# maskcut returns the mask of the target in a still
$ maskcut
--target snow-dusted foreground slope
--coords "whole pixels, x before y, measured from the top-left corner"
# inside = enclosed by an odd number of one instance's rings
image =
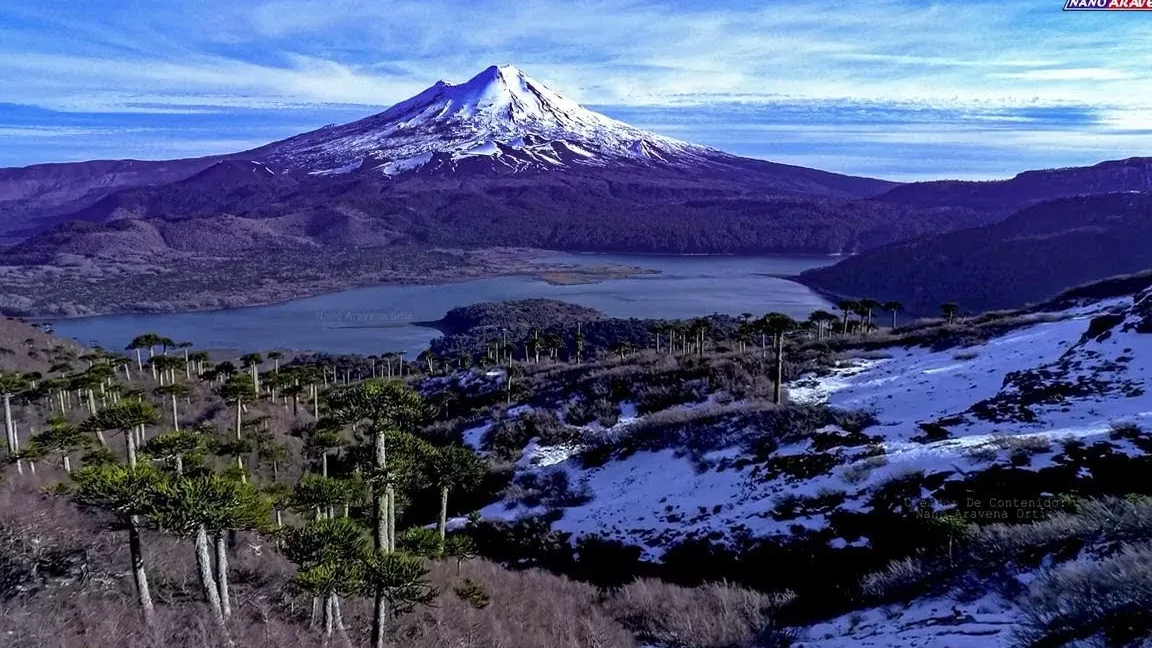
[[[1152,421],[1152,399],[1133,392],[1134,385],[1146,383],[1152,370],[1152,336],[1117,329],[1105,340],[1081,340],[1094,317],[1131,309],[1132,298],[1102,302],[1044,316],[977,347],[936,351],[922,347],[886,349],[889,358],[849,360],[828,375],[804,378],[791,388],[793,403],[827,403],[837,408],[872,411],[880,423],[866,430],[882,448],[846,453],[847,459],[825,474],[803,480],[785,476],[766,480],[750,466],[739,466],[741,447],[735,446],[692,458],[677,448],[637,454],[586,470],[578,459],[563,459],[578,448],[544,448],[533,444],[523,462],[526,471],[566,471],[571,482],[592,497],[588,504],[567,508],[555,527],[578,534],[598,533],[648,545],[653,556],[670,541],[701,532],[745,529],[755,536],[787,532],[791,524],[821,525],[821,517],[775,520],[769,513],[782,495],[808,497],[833,490],[847,493],[846,508],[860,502],[871,488],[895,476],[918,472],[954,471],[958,477],[980,469],[1014,446],[1030,444],[1107,436],[1114,423]],[[989,413],[990,405],[1020,401],[1020,383],[1033,378],[1054,387],[1067,381],[1093,381],[1099,392],[1067,396],[1057,402],[1028,405],[1031,420],[998,418]],[[482,512],[489,517],[508,518],[530,512],[498,502]],[[949,437],[930,442],[920,424],[936,423]],[[627,412],[616,428],[634,426],[642,420]],[[778,454],[804,454],[808,446],[782,447]],[[1037,451],[1034,465],[1042,465],[1044,453]]]
[[[843,447],[808,440],[782,445],[768,458],[751,456],[745,440],[763,430],[717,430],[715,435],[734,442],[702,453],[676,447],[615,455],[602,465],[588,468],[578,455],[581,447],[529,445],[517,467],[521,475],[564,473],[580,500],[563,508],[554,528],[580,535],[597,534],[644,546],[648,558],[658,558],[666,547],[687,537],[788,536],[798,528],[825,529],[830,511],[865,511],[877,490],[896,479],[918,474],[939,476],[943,482],[965,480],[992,466],[1039,470],[1053,465],[1068,442],[1105,443],[1123,453],[1138,450],[1114,432],[1120,424],[1152,425],[1152,397],[1145,393],[1152,379],[1152,290],[1139,295],[1084,304],[1068,310],[1037,315],[980,345],[939,350],[895,346],[848,360],[826,374],[806,376],[790,387],[791,401],[873,413],[877,422],[863,430],[869,442],[848,443],[853,433],[830,426],[819,432],[831,438],[844,438]],[[991,594],[975,602],[961,603],[945,598],[862,611],[806,629],[801,645],[816,648],[859,646],[1010,646],[1016,611],[1011,603]],[[804,475],[767,468],[768,462],[809,456],[835,459]],[[492,504],[481,512],[487,518],[511,519],[545,510],[511,501]],[[622,419],[610,430],[588,429],[587,434],[623,435],[647,423],[625,402]],[[867,537],[830,539],[832,548],[867,545]]]
[[[796,648],[1007,648],[1012,645],[1013,633],[1019,622],[1018,612],[1010,605],[991,596],[974,602],[961,603],[948,599],[931,599],[917,602],[907,607],[895,606],[866,610],[812,626],[801,631]]]

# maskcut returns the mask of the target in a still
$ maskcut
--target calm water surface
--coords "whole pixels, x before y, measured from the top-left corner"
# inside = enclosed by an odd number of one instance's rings
[[[831,264],[838,259],[827,257],[785,257],[582,255],[555,254],[555,261],[593,265],[611,263],[660,270],[660,274],[605,281],[594,285],[555,286],[525,277],[504,277],[440,285],[377,286],[344,291],[268,306],[198,313],[112,316],[56,321],[56,334],[112,349],[122,349],[139,333],[153,331],[176,340],[193,342],[197,348],[256,350],[261,349],[303,349],[336,353],[378,353],[404,350],[415,353],[440,334],[436,330],[415,326],[411,322],[440,319],[450,308],[485,301],[533,298],[560,299],[591,307],[615,317],[680,318],[710,314],[778,311],[805,318],[813,309],[828,308],[827,302],[804,286],[768,275],[792,275],[809,268]]]

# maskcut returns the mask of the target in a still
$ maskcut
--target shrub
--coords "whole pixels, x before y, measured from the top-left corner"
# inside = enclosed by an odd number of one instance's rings
[[[517,460],[534,435],[534,431],[530,427],[524,417],[514,419],[500,421],[490,427],[483,435],[481,441],[481,448],[491,453],[498,458],[510,461]]]
[[[605,397],[589,398],[582,397],[569,404],[564,415],[564,420],[571,425],[582,426],[597,422],[604,427],[610,427],[618,421],[621,412],[617,403]]]
[[[517,476],[503,495],[510,507],[516,504],[531,508],[542,506],[559,508],[577,506],[590,502],[593,497],[585,485],[575,490],[571,485],[568,473],[559,467],[549,470],[524,473]]]
[[[537,439],[543,445],[557,445],[575,442],[580,439],[580,432],[564,424],[551,412],[543,410],[536,410],[513,419],[501,421],[489,428],[482,438],[480,446],[502,460],[513,461],[519,458],[525,448],[532,439]]]
[[[859,484],[867,480],[875,470],[888,464],[888,459],[886,455],[881,454],[863,459],[847,466],[842,470],[841,475],[846,483],[854,485]]]
[[[439,534],[436,530],[422,527],[412,527],[398,534],[396,545],[399,549],[417,556],[433,557],[440,554]]]
[[[765,594],[740,587],[714,583],[691,589],[646,579],[624,587],[607,601],[606,606],[610,614],[645,641],[667,646],[690,646],[702,648],[763,647],[788,645],[789,634],[777,627],[774,615],[793,598],[790,594]]]
[[[492,599],[483,586],[471,579],[465,578],[453,588],[453,592],[463,601],[472,607],[478,609],[482,609],[488,606]]]
[[[702,401],[702,395],[698,389],[692,388],[686,383],[680,382],[670,384],[650,385],[642,385],[636,392],[636,409],[638,414],[645,415],[668,409],[677,405]]]
[[[1096,562],[1076,562],[1046,572],[1033,583],[1023,603],[1024,625],[1020,635],[1029,645],[1066,645],[1077,642],[1114,646],[1141,645],[1152,636],[1152,548],[1144,545],[1125,549],[1115,556]]]

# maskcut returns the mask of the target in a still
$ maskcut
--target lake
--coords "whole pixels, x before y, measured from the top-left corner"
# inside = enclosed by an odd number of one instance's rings
[[[555,261],[586,265],[619,264],[656,270],[660,273],[579,285],[553,285],[526,277],[502,277],[439,285],[387,285],[348,290],[268,306],[195,313],[105,316],[56,321],[55,334],[111,349],[123,349],[138,333],[155,332],[178,341],[190,341],[200,349],[256,350],[289,349],[368,354],[403,350],[414,354],[440,333],[411,323],[439,319],[451,308],[479,302],[533,298],[559,299],[594,308],[614,317],[684,318],[717,313],[732,314],[780,311],[802,319],[815,309],[830,307],[824,299],[804,286],[772,275],[794,275],[806,269],[835,263],[832,257],[779,257],[556,254]]]

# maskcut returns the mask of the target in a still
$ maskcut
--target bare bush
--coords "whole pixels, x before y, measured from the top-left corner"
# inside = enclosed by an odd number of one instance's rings
[[[671,646],[691,646],[701,648],[720,648],[782,645],[787,635],[777,628],[774,618],[779,609],[793,598],[790,593],[770,595],[731,585],[714,583],[691,589],[652,580],[639,580],[621,589],[606,602],[608,612],[644,640]]]

